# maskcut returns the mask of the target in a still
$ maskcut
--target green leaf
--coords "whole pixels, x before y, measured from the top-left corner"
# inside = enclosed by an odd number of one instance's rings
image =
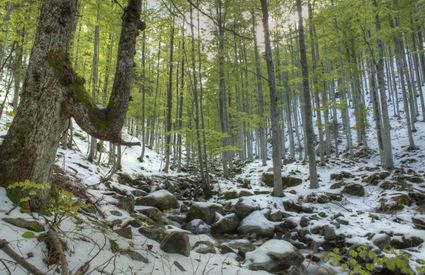
[[[28,239],[35,238],[36,236],[34,232],[30,231],[27,231],[23,233],[22,236],[23,238]]]

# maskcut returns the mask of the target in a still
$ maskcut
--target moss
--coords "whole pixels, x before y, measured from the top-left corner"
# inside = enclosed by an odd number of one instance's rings
[[[72,96],[74,103],[83,105],[87,109],[89,118],[90,121],[97,130],[104,131],[109,130],[109,122],[105,111],[98,108],[94,103],[90,95],[85,88],[85,79],[77,74],[73,69],[67,53],[62,50],[52,50],[47,54],[46,59],[47,63],[53,70],[55,75],[60,81],[62,85],[69,86],[72,92]]]

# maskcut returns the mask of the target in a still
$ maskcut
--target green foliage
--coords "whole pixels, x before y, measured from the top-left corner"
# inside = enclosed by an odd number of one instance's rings
[[[398,252],[394,250],[386,250],[381,255],[372,250],[367,246],[363,246],[351,249],[344,256],[340,249],[336,248],[325,256],[324,260],[335,266],[339,266],[343,269],[355,274],[366,275],[377,269],[386,269],[392,271],[398,272],[397,274],[413,275],[415,274],[410,267],[409,262],[411,256],[407,253],[402,252]]]
[[[20,192],[25,195],[20,196],[19,203],[24,204],[28,204],[30,200],[36,196],[38,192],[50,190],[51,186],[50,184],[46,183],[37,183],[33,181],[27,180],[22,182],[17,182],[10,185],[8,187],[9,190],[16,190]]]
[[[30,231],[27,231],[23,233],[22,236],[23,238],[28,239],[35,238],[36,236],[34,232]]]
[[[77,218],[78,212],[82,209],[86,209],[88,205],[77,200],[75,198],[72,193],[61,189],[57,189],[49,183],[39,183],[28,180],[22,182],[17,182],[12,184],[7,188],[10,190],[18,190],[23,194],[18,202],[27,206],[31,200],[37,196],[38,192],[49,192],[50,196],[45,205],[44,213],[53,217],[51,224],[53,226],[58,226],[64,219],[69,218]]]

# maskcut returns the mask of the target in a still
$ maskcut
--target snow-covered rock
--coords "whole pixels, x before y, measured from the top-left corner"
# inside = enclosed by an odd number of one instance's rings
[[[267,220],[261,211],[254,211],[248,216],[244,219],[242,221],[238,228],[238,232],[242,234],[255,234],[258,236],[272,237],[274,235],[275,229],[275,225],[272,221]]]
[[[159,190],[148,194],[148,195],[138,199],[136,202],[136,205],[141,205],[157,207],[158,209],[163,210],[174,208],[174,209],[179,207],[178,202],[176,197],[168,191],[166,190]]]
[[[259,247],[253,251],[246,253],[246,260],[245,262],[251,270],[263,270],[274,273],[286,270],[292,266],[300,267],[304,260],[303,255],[291,244],[289,242],[282,240],[269,240]]]
[[[189,210],[187,214],[187,221],[190,221],[194,219],[200,219],[202,220],[208,224],[213,224],[216,218],[216,214],[217,212],[222,213],[224,210],[222,205],[216,203],[202,202],[193,202],[193,203]]]

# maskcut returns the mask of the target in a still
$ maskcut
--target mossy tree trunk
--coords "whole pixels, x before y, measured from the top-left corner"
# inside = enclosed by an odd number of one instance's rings
[[[76,20],[78,0],[44,0],[41,4],[41,12],[38,23],[36,34],[22,91],[22,98],[11,126],[0,148],[0,185],[6,187],[12,183],[29,179],[38,182],[48,182],[61,136],[66,129],[70,117],[74,117],[81,128],[95,137],[121,144],[129,144],[122,141],[121,136],[121,131],[128,105],[132,76],[136,37],[139,31],[144,25],[139,19],[141,0],[129,0],[128,6],[124,11],[116,74],[110,102],[107,109],[101,110],[95,107],[83,85],[84,81],[76,75],[71,67],[69,56]],[[47,197],[46,190],[31,202],[31,208],[37,210],[41,208]],[[19,192],[8,194],[15,202],[19,197]]]

